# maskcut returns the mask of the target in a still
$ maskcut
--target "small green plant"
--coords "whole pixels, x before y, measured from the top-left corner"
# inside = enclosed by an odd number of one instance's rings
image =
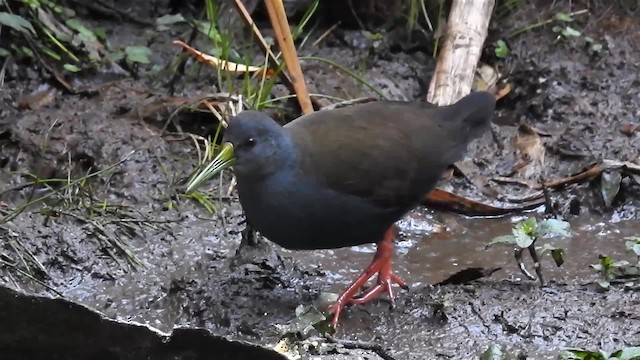
[[[540,238],[558,236],[570,236],[570,224],[565,221],[554,219],[546,219],[538,222],[534,216],[516,224],[512,229],[512,234],[499,236],[495,238],[487,244],[486,249],[496,244],[502,244],[510,246],[515,246],[514,256],[522,273],[530,279],[535,281],[535,278],[526,268],[522,261],[522,254],[525,249],[528,249],[534,263],[534,268],[541,285],[545,285],[540,262],[540,256],[548,252],[552,257],[557,266],[560,267],[564,262],[564,256],[565,250],[547,243],[542,246],[539,253],[535,245]]]
[[[504,352],[500,345],[496,344],[492,344],[488,349],[484,351],[480,357],[480,360],[507,360],[508,358],[506,354]]]
[[[507,40],[525,32],[551,24],[555,24],[552,29],[553,32],[557,34],[556,41],[565,40],[573,40],[580,39],[587,45],[591,53],[598,53],[602,50],[603,46],[591,37],[585,35],[574,27],[569,24],[573,23],[575,17],[579,15],[587,14],[589,10],[585,9],[569,13],[557,12],[552,18],[532,24],[512,32],[506,36]]]
[[[599,272],[600,278],[597,282],[599,286],[603,289],[609,289],[611,282],[623,274],[623,269],[631,265],[627,260],[614,261],[611,256],[600,255],[599,258],[600,259],[599,263],[591,265],[592,268]]]
[[[587,36],[583,36],[582,32],[569,25],[574,19],[574,15],[560,12],[555,15],[555,19],[559,24],[553,27],[552,30],[553,32],[558,34],[556,41],[563,39],[567,40],[572,39],[578,39],[582,38],[585,43],[589,45],[590,51],[595,53],[599,52],[602,48],[601,44],[596,42],[593,38]]]
[[[562,351],[557,358],[560,360],[640,360],[640,347],[629,347],[614,352],[610,354],[601,350],[590,350],[574,348],[569,348]]]
[[[590,265],[594,269],[600,274],[600,278],[597,282],[601,289],[607,290],[613,281],[621,281],[627,283],[629,279],[640,277],[640,236],[625,237],[625,245],[627,249],[635,254],[637,259],[636,265],[626,260],[614,260],[611,256],[599,255],[599,263]]]
[[[636,257],[636,263],[634,264],[625,260],[614,260],[611,256],[599,255],[599,263],[590,265],[594,269],[600,274],[600,278],[597,283],[603,289],[608,289],[613,281],[622,281],[626,283],[630,283],[627,280],[640,277],[640,236],[630,236],[624,238],[626,247],[628,251],[633,252]]]

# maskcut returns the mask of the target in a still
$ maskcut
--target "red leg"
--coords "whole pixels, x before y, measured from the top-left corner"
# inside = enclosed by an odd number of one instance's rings
[[[391,226],[386,232],[383,238],[378,244],[377,250],[371,263],[359,277],[343,292],[335,303],[330,307],[330,311],[334,314],[332,321],[332,325],[336,328],[343,308],[349,304],[362,304],[372,300],[385,292],[389,294],[392,306],[395,306],[395,300],[392,289],[392,282],[407,290],[409,288],[404,281],[392,273],[391,264],[391,259],[393,255],[393,239],[395,235],[395,226]],[[371,278],[378,273],[377,283],[366,291],[361,297],[356,298],[355,295],[367,282]]]

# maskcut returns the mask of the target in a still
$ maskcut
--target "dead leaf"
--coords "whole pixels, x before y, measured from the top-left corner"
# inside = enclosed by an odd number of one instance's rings
[[[495,92],[494,94],[496,98],[496,100],[499,100],[507,95],[511,92],[512,88],[510,84],[509,83],[505,83],[501,85],[499,85],[495,88]]]
[[[640,125],[634,124],[632,124],[627,122],[620,125],[619,124],[618,130],[623,134],[630,137],[640,128]]]
[[[181,46],[191,53],[195,59],[202,63],[215,67],[220,68],[225,71],[236,73],[246,73],[244,72],[254,73],[259,71],[263,71],[263,67],[239,64],[225,60],[220,59],[214,56],[210,55],[198,50],[179,40],[174,40],[173,43],[177,45]],[[266,75],[270,75],[268,71]]]
[[[486,91],[490,89],[493,89],[500,78],[501,74],[494,68],[486,64],[480,63],[477,68],[474,79],[473,88],[478,91]]]
[[[601,178],[601,193],[606,207],[608,210],[611,206],[620,189],[620,184],[622,179],[622,175],[620,170],[602,171]]]
[[[521,124],[518,129],[518,132],[515,139],[516,153],[517,162],[511,170],[511,174],[518,173],[522,176],[528,178],[541,173],[544,165],[545,148],[538,133],[528,124]]]
[[[36,91],[30,94],[21,96],[17,100],[18,108],[22,110],[27,109],[31,109],[31,110],[40,108],[49,104],[55,99],[56,95],[55,88],[51,87],[47,85],[44,85],[39,87]]]

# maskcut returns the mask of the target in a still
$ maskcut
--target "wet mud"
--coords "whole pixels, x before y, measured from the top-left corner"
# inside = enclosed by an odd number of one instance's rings
[[[256,248],[240,246],[244,219],[236,197],[220,195],[212,214],[197,202],[180,196],[180,187],[198,161],[193,141],[170,126],[171,133],[163,132],[169,112],[151,119],[144,115],[153,102],[170,94],[164,82],[147,77],[111,77],[100,74],[80,79],[91,92],[74,96],[54,90],[55,100],[37,109],[19,109],[18,99],[37,90],[44,81],[21,68],[0,90],[0,215],[13,218],[0,226],[0,281],[7,287],[30,293],[61,297],[94,309],[110,319],[144,324],[169,334],[175,326],[202,327],[217,336],[272,347],[281,339],[278,326],[293,320],[297,306],[313,304],[326,293],[338,293],[369,263],[375,248],[370,246],[312,252],[291,252],[264,241]],[[623,173],[618,194],[609,206],[604,204],[600,177],[550,190],[553,208],[572,224],[573,236],[549,241],[566,249],[566,263],[558,269],[546,255],[542,263],[549,282],[543,287],[521,275],[513,258],[513,248],[484,246],[494,237],[508,233],[515,221],[544,212],[544,207],[499,218],[473,218],[419,207],[401,221],[395,263],[397,274],[412,284],[409,292],[398,289],[395,310],[384,300],[348,308],[342,318],[338,338],[377,344],[395,359],[475,359],[492,344],[499,344],[515,359],[554,359],[563,346],[610,350],[640,345],[639,283],[613,284],[606,292],[597,287],[598,274],[591,268],[601,254],[637,262],[625,248],[623,237],[638,235],[639,178]],[[577,17],[574,26],[605,45],[601,54],[592,54],[577,41],[559,40],[549,25],[509,38],[510,57],[497,59],[488,45],[482,60],[504,74],[513,90],[499,102],[494,131],[473,143],[460,173],[441,185],[443,189],[488,202],[517,206],[517,199],[530,197],[536,191],[522,182],[566,178],[604,159],[640,164],[640,131],[625,133],[620,127],[640,122],[640,20],[623,8],[599,3],[591,16]],[[338,28],[314,49],[305,45],[299,53],[327,58],[359,72],[390,99],[423,100],[436,61],[422,47],[408,49],[389,36],[378,46],[362,31]],[[310,92],[348,98],[376,95],[324,62],[302,61]],[[517,161],[514,139],[523,121],[544,135],[545,163],[535,175],[522,173],[517,182],[496,181],[495,177],[506,177]],[[576,9],[563,2],[540,2],[493,21],[487,45],[533,23]],[[379,353],[315,340],[298,343],[302,358],[329,359],[378,359]],[[42,185],[21,187],[36,175],[43,178],[76,178],[100,170],[72,193],[59,194],[29,205],[17,217],[11,215],[17,207],[56,190]],[[205,67],[182,78],[177,86],[179,95],[195,98],[211,92],[214,81]],[[140,26],[88,19],[107,29],[118,44],[139,44],[148,41]],[[469,268],[502,268],[487,278],[461,285],[436,285],[457,271]],[[169,42],[179,35],[162,33],[153,40],[154,61],[164,66],[179,52]],[[22,268],[16,249],[22,247],[43,265],[30,265],[45,287],[15,269]],[[195,116],[181,118],[182,129],[205,135],[216,127]],[[229,181],[228,173],[221,184],[211,182],[211,192],[225,194]],[[26,311],[22,304],[1,299],[4,311]],[[134,267],[116,245],[121,242],[140,263]]]

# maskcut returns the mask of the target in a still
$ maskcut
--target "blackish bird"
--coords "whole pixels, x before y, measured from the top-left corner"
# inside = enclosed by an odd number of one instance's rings
[[[330,309],[333,314],[332,324],[336,326],[343,308],[349,304],[363,304],[386,292],[394,305],[392,283],[408,289],[407,284],[392,272],[393,239],[396,233],[395,223],[416,206],[435,186],[447,167],[464,157],[468,143],[488,130],[495,107],[495,97],[487,92],[473,92],[451,105],[438,107],[422,102],[379,101],[311,113],[282,126],[261,111],[244,111],[231,119],[225,132],[221,151],[204,170],[189,182],[186,193],[191,192],[225,167],[232,165],[237,181],[238,196],[248,222],[267,239],[287,249],[302,250],[333,249],[377,242],[377,251],[370,265],[339,297]],[[376,274],[376,283],[359,296],[358,292]]]

